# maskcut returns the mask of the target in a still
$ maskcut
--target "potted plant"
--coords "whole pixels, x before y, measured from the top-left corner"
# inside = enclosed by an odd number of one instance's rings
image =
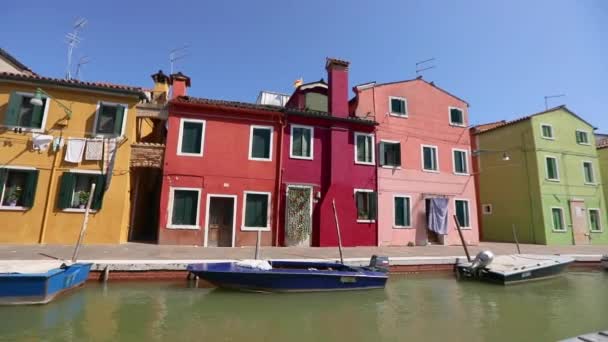
[[[13,187],[11,192],[10,193],[8,199],[9,206],[11,206],[13,207],[17,205],[17,203],[21,196],[22,192],[22,188],[20,186],[17,186]]]
[[[79,207],[80,209],[84,209],[87,204],[88,200],[89,200],[90,194],[88,191],[79,191],[78,194],[79,203]]]

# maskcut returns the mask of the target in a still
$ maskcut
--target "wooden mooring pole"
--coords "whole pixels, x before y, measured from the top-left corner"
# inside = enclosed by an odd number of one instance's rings
[[[72,258],[72,262],[76,262],[79,250],[84,238],[86,232],[89,216],[90,209],[95,192],[96,185],[94,182],[91,187],[88,200],[86,205],[83,222],[78,240],[74,250]]]
[[[338,239],[338,243],[340,259],[341,264],[344,264],[343,257],[342,247],[341,234],[338,219],[336,207],[335,203],[335,199],[333,199],[332,202],[335,220],[337,232]]]
[[[468,262],[471,262],[471,258],[469,253],[468,248],[463,236],[460,225],[458,221],[457,215],[453,215],[460,238],[467,258]]]
[[[514,240],[515,241],[518,253],[519,254],[521,254],[520,247],[519,245],[517,236],[516,231],[515,224],[512,224],[512,229]]]

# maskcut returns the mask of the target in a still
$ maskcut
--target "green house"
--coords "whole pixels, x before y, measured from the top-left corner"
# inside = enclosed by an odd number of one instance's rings
[[[481,238],[486,241],[513,242],[516,235],[519,242],[552,245],[589,244],[608,244],[606,207],[599,160],[594,137],[594,127],[564,106],[560,106],[508,122],[504,121],[475,127],[471,130],[478,196],[480,210]]]

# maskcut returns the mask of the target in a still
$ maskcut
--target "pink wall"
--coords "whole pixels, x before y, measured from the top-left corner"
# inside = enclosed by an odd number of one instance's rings
[[[443,242],[445,244],[461,244],[452,216],[455,212],[454,199],[465,199],[469,201],[469,215],[471,228],[463,231],[466,241],[475,244],[479,242],[478,233],[477,208],[473,175],[457,175],[453,174],[452,148],[468,150],[468,171],[472,172],[469,135],[466,127],[450,126],[449,121],[449,106],[463,108],[465,115],[465,126],[468,126],[468,104],[444,92],[438,88],[422,80],[414,80],[404,82],[380,85],[359,91],[355,114],[362,117],[370,112],[375,113],[375,118],[379,125],[376,131],[377,145],[383,139],[401,142],[401,157],[402,165],[400,169],[379,167],[378,172],[379,212],[378,245],[405,245],[409,242],[420,244],[426,243],[427,227],[425,212],[425,198],[434,195],[441,195],[449,197],[449,231]],[[412,214],[412,228],[393,228],[394,216],[394,194],[411,196]],[[438,146],[439,173],[435,173],[422,171],[422,155],[421,148],[422,144]],[[408,118],[389,116],[389,96],[403,97],[407,99]]]
[[[280,129],[279,121],[280,113],[271,112],[254,114],[242,109],[236,111],[219,108],[213,109],[172,102],[168,122],[169,127],[167,136],[160,207],[159,244],[176,244],[203,245],[206,221],[207,194],[237,195],[235,239],[235,246],[255,245],[257,232],[241,230],[243,211],[243,191],[254,191],[271,192],[271,203],[270,226],[275,226],[273,211],[276,197],[276,172],[278,156],[277,142]],[[190,187],[202,189],[200,205],[199,229],[179,229],[167,228],[169,209],[169,187]],[[181,118],[188,118],[206,120],[203,156],[177,156],[178,135]],[[250,129],[251,125],[273,126],[272,161],[253,161],[248,159]],[[262,243],[269,246],[273,240],[273,230],[262,232]]]

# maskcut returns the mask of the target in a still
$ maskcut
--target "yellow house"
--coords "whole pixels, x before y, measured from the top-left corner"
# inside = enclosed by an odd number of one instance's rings
[[[130,193],[130,170],[131,146],[135,138],[136,106],[144,95],[140,88],[125,86],[41,77],[35,74],[0,71],[0,223],[0,243],[25,244],[71,244],[76,242],[84,216],[83,204],[92,196],[92,211],[89,220],[85,243],[121,243],[126,241],[129,227]],[[92,182],[97,188],[94,194],[89,193]]]

